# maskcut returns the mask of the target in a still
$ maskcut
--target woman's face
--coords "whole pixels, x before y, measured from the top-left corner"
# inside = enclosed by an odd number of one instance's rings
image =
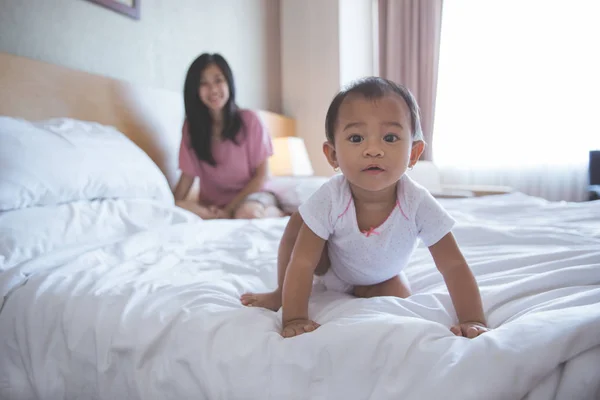
[[[203,71],[201,75],[200,84],[198,91],[199,96],[201,100],[209,109],[212,113],[220,113],[229,99],[229,88],[224,75],[220,69],[216,64],[209,64]]]

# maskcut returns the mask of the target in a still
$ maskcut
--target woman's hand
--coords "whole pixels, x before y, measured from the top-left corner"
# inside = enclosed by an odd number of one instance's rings
[[[296,336],[316,330],[320,325],[312,320],[306,319],[297,319],[285,322],[282,331],[282,336],[285,338],[290,338]]]
[[[203,206],[192,200],[178,200],[180,201],[175,201],[175,205],[179,207],[187,210],[197,215],[203,219],[207,220],[216,218],[216,213],[208,207]]]
[[[232,218],[232,214],[229,210],[225,209],[218,209],[216,212],[216,218],[219,219],[230,219]]]
[[[213,205],[208,207],[209,211],[213,214],[213,218],[218,219],[230,219],[231,217],[231,212],[226,208],[220,208],[216,206]]]

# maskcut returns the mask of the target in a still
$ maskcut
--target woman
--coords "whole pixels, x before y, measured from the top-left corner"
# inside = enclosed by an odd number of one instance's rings
[[[232,72],[226,60],[218,54],[205,54],[199,56],[191,65],[188,71],[184,87],[184,98],[186,117],[182,130],[182,138],[179,156],[179,164],[182,174],[176,186],[174,196],[177,205],[194,213],[205,219],[224,218],[252,218],[275,217],[283,215],[273,194],[262,190],[268,177],[268,159],[273,153],[271,139],[255,113],[249,110],[239,109],[235,101],[235,86]],[[200,191],[198,199],[186,200],[195,177],[200,177]]]

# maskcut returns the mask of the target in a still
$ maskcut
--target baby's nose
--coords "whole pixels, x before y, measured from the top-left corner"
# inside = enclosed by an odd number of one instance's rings
[[[375,144],[368,144],[364,152],[364,156],[367,157],[381,157],[384,155],[383,151],[381,147]]]

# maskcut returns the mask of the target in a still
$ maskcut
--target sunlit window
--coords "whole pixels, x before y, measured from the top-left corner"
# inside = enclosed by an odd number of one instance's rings
[[[600,147],[600,0],[449,0],[444,2],[434,137],[434,160],[439,165],[516,169],[545,165],[556,166],[581,163],[587,163],[589,150]]]

